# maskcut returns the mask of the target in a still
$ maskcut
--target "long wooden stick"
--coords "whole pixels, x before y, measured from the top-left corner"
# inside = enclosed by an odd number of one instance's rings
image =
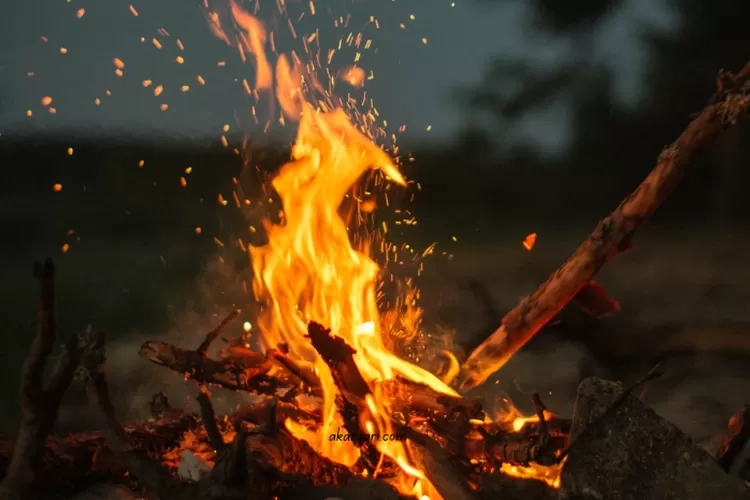
[[[531,296],[525,298],[503,318],[501,326],[474,350],[462,366],[459,381],[461,388],[465,390],[479,385],[500,368],[579,292],[607,262],[629,247],[634,233],[677,186],[695,156],[712,144],[721,133],[750,114],[750,61],[737,75],[721,72],[717,81],[719,89],[700,114],[689,124],[676,141],[662,151],[653,170],[639,186],[607,217],[601,221],[589,237],[560,268],[553,273]]]

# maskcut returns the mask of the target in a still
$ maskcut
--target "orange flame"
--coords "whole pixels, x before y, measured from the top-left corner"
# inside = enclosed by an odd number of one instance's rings
[[[345,111],[332,105],[331,99],[312,99],[309,93],[323,91],[312,72],[293,54],[292,63],[283,55],[279,57],[274,72],[265,52],[267,34],[261,22],[230,0],[233,21],[244,31],[238,47],[242,55],[249,53],[254,56],[257,68],[256,89],[273,89],[285,118],[299,122],[291,160],[280,169],[271,183],[283,204],[282,223],[277,225],[264,221],[268,243],[261,247],[247,246],[254,274],[252,291],[265,306],[255,324],[267,349],[286,344],[289,356],[305,370],[318,374],[322,390],[321,426],[313,430],[289,419],[284,426],[298,438],[306,441],[322,455],[345,465],[353,465],[359,457],[359,450],[352,441],[329,441],[328,436],[344,426],[335,406],[337,391],[330,369],[307,339],[307,326],[311,320],[324,325],[355,349],[354,360],[369,389],[359,416],[361,427],[369,433],[393,434],[391,408],[393,394],[382,383],[399,377],[425,385],[440,393],[453,396],[459,395],[436,375],[397,356],[388,347],[388,336],[384,332],[376,294],[379,267],[371,257],[368,240],[353,246],[346,220],[338,213],[343,200],[364,174],[376,169],[389,181],[402,186],[407,183],[392,159],[352,122]],[[440,496],[414,463],[418,456],[408,441],[375,441],[376,448],[400,466],[402,473],[394,483],[402,492],[434,500],[440,500]],[[365,72],[356,66],[339,75],[353,86],[362,86]],[[229,43],[230,38],[220,26],[218,16],[209,15],[212,32]],[[458,362],[449,356],[451,365],[443,380],[450,381],[457,371]],[[505,471],[512,475],[533,474],[524,469]],[[408,324],[417,326],[420,318],[410,318]],[[367,129],[368,123],[360,115],[360,125]]]
[[[272,183],[284,204],[284,225],[266,225],[268,245],[250,249],[255,277],[254,288],[256,295],[265,301],[267,308],[257,322],[265,340],[271,347],[285,342],[294,358],[311,364],[320,377],[323,390],[323,426],[315,432],[302,430],[291,424],[286,425],[296,436],[306,440],[324,456],[351,466],[360,455],[354,444],[328,441],[327,436],[343,425],[336,411],[334,400],[337,391],[329,368],[305,338],[309,321],[313,320],[326,325],[356,349],[355,362],[372,391],[367,400],[370,414],[362,415],[362,426],[374,433],[392,433],[389,403],[379,389],[379,382],[392,379],[398,375],[424,383],[441,393],[455,395],[454,391],[430,373],[394,355],[384,346],[375,291],[379,268],[363,249],[357,251],[352,247],[345,222],[337,211],[348,189],[371,167],[379,168],[392,181],[403,185],[405,181],[388,156],[353,126],[342,110],[326,113],[318,112],[304,102],[298,135],[293,151],[293,161],[284,166]],[[424,479],[422,473],[412,464],[404,442],[375,442],[379,450],[399,463],[409,477]]]
[[[272,89],[272,71],[265,52],[265,46],[267,35],[265,28],[260,21],[242,9],[233,1],[231,1],[231,8],[234,19],[238,26],[246,32],[244,37],[241,38],[245,51],[249,52],[255,56],[256,64],[256,89]]]

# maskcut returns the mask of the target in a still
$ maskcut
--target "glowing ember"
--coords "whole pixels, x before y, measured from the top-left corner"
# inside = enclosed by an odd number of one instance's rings
[[[530,234],[526,236],[523,242],[523,245],[526,250],[531,251],[536,243],[537,235],[536,233],[530,233]]]
[[[339,78],[349,84],[355,87],[360,87],[364,86],[365,78],[365,73],[363,69],[357,66],[353,66],[344,69],[339,73]]]

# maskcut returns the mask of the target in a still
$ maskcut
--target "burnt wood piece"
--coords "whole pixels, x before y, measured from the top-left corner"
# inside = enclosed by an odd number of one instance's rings
[[[718,448],[715,455],[716,460],[723,469],[728,472],[746,444],[750,441],[750,405],[747,405],[730,418],[727,431]]]
[[[182,373],[198,382],[218,385],[231,390],[264,395],[274,395],[278,389],[291,387],[270,376],[271,364],[266,360],[255,366],[249,366],[230,360],[216,360],[197,350],[188,350],[166,343],[149,341],[143,344],[139,352],[140,356],[169,369]]]

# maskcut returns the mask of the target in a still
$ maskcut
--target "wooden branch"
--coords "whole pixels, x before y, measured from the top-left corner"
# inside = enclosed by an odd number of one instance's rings
[[[0,499],[8,499],[21,498],[25,496],[38,468],[46,439],[54,427],[61,401],[71,382],[82,352],[78,337],[73,336],[66,346],[46,388],[43,383],[45,367],[56,342],[55,293],[54,281],[55,267],[50,259],[43,263],[34,264],[34,275],[39,285],[37,331],[23,365],[21,380],[21,422],[7,473],[0,487]]]
[[[269,354],[282,365],[291,373],[297,377],[309,387],[320,389],[320,381],[315,373],[301,366],[285,353],[277,349],[272,349]]]
[[[227,447],[216,423],[215,413],[207,388],[203,385],[199,385],[199,393],[196,398],[201,411],[201,419],[211,445],[217,453],[222,451]]]
[[[203,353],[196,350],[186,350],[166,343],[154,342],[145,342],[139,352],[140,356],[160,365],[181,373],[198,382],[218,385],[234,391],[243,391],[255,394],[275,395],[277,389],[291,386],[275,378],[268,375],[272,365],[266,361],[254,366],[247,366],[242,363],[231,360],[218,360],[210,358]]]
[[[241,312],[239,309],[235,309],[214,329],[209,332],[196,350],[197,352],[205,354],[212,343],[229,325]]]
[[[531,295],[523,300],[503,318],[501,326],[473,351],[462,367],[459,379],[461,388],[468,389],[478,386],[499,369],[581,290],[608,261],[629,248],[634,233],[671,193],[685,174],[691,162],[699,153],[708,148],[721,133],[739,121],[747,117],[750,112],[750,61],[737,76],[723,78],[721,87],[712,100],[675,141],[661,153],[654,169],[638,187],[607,217],[601,221],[589,237],[560,268],[556,271]]]
[[[310,322],[308,326],[308,336],[313,346],[329,367],[337,386],[348,400],[357,406],[361,406],[366,396],[371,392],[369,386],[362,376],[352,356],[357,352],[341,338],[331,334],[331,330],[315,322]],[[362,401],[351,400],[355,397]]]
[[[343,419],[346,430],[352,436],[362,436],[367,434],[360,422],[360,415],[368,410],[366,402],[367,396],[372,394],[370,388],[357,366],[353,356],[356,351],[341,338],[332,335],[330,330],[315,322],[309,322],[308,327],[308,336],[313,346],[324,360],[330,369],[334,380],[341,396],[337,401],[338,410]],[[377,468],[378,464],[381,460],[381,454],[370,440],[356,443],[361,452],[361,458],[359,464],[372,474]],[[384,457],[383,469],[388,470],[394,465],[390,459]]]
[[[717,461],[722,468],[728,472],[737,457],[741,452],[747,442],[750,441],[750,405],[747,405],[730,418],[727,431],[715,455]]]
[[[168,497],[170,488],[166,481],[170,476],[162,471],[163,467],[161,463],[151,459],[137,449],[133,447],[124,428],[115,415],[104,373],[105,368],[104,341],[104,334],[91,334],[87,340],[91,348],[82,361],[83,374],[86,379],[86,391],[92,408],[98,410],[104,420],[104,432],[109,446],[114,452],[119,460],[142,487],[155,498],[163,499]]]

